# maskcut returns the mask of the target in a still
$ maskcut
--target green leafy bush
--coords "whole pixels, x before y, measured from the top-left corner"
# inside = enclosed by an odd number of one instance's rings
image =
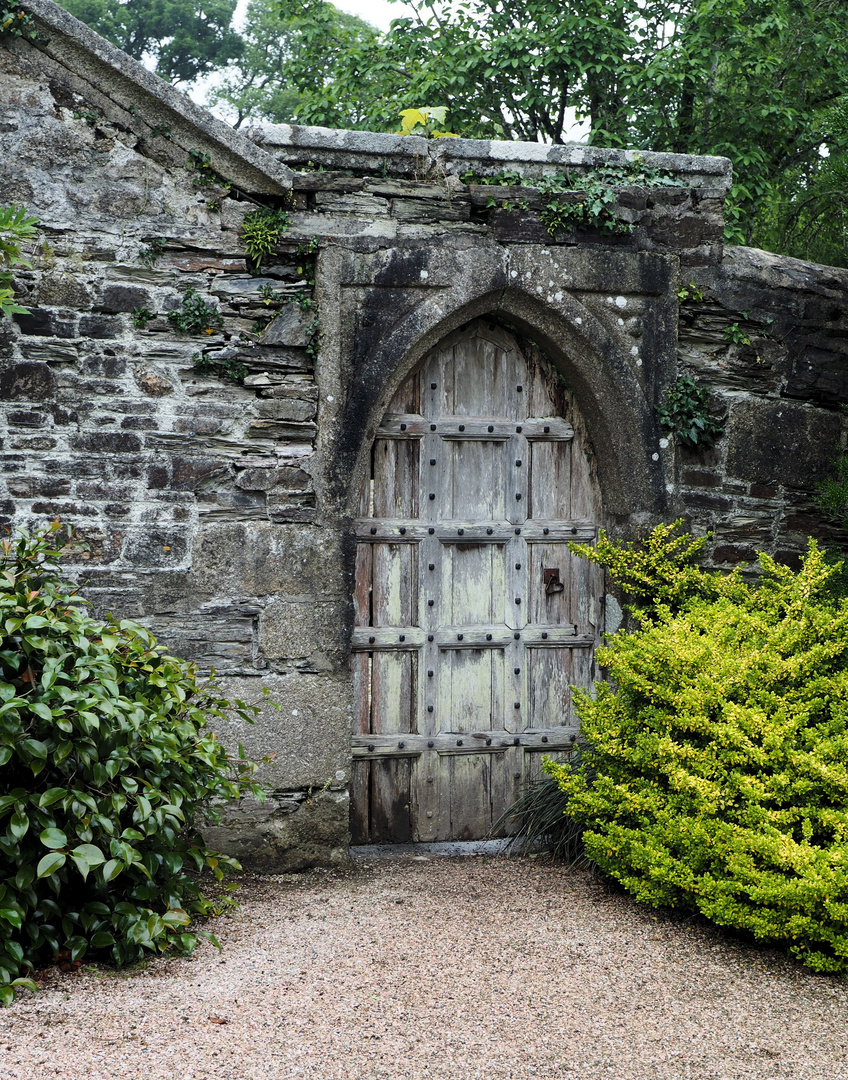
[[[667,534],[670,598],[636,614],[639,630],[616,635],[598,657],[613,681],[596,686],[596,695],[577,691],[578,709],[586,742],[582,764],[574,770],[548,762],[547,771],[561,783],[565,811],[584,826],[585,854],[642,902],[697,910],[717,924],[745,931],[764,941],[784,944],[805,964],[818,971],[848,972],[848,604],[836,589],[841,567],[829,564],[812,540],[797,574],[762,554],[760,583],[745,582],[738,572],[726,577],[692,568],[688,587],[680,588],[677,556],[687,547]],[[614,576],[628,584],[620,564],[606,560]]]
[[[63,954],[73,961],[90,952],[123,965],[151,951],[191,952],[199,935],[187,929],[192,917],[213,910],[190,873],[210,868],[218,880],[239,864],[205,849],[193,829],[199,811],[216,819],[214,804],[263,793],[252,777],[256,765],[241,754],[234,761],[207,727],[207,719],[231,707],[212,682],[200,684],[193,666],[165,654],[145,629],[128,621],[96,621],[86,613],[85,604],[61,578],[54,564],[61,553],[50,536],[60,529],[56,522],[45,534],[3,541],[0,547],[0,836],[0,1002],[9,1003],[27,970]],[[257,708],[236,701],[235,712],[250,721]]]

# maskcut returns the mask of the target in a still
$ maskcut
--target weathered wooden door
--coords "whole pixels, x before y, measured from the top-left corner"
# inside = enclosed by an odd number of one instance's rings
[[[600,509],[591,453],[569,392],[534,348],[521,349],[512,334],[479,320],[443,341],[398,391],[377,433],[357,528],[358,548],[353,653],[357,706],[353,730],[352,840],[358,843],[481,839],[520,791],[522,780],[538,776],[542,755],[569,746],[577,734],[570,685],[590,686],[594,675],[594,649],[602,629],[602,572],[568,552],[567,541],[593,541]]]

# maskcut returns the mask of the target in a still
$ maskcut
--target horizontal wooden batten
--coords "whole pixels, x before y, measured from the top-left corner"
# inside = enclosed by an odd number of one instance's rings
[[[596,643],[592,635],[578,635],[576,625],[567,624],[554,627],[528,626],[519,631],[504,626],[466,627],[441,628],[430,635],[418,627],[358,627],[353,632],[352,649],[358,652],[419,649],[427,641],[442,650],[453,649],[466,649],[505,648],[518,639],[526,646],[545,648],[590,648]]]
[[[596,526],[582,521],[556,521],[534,520],[519,525],[501,521],[459,521],[430,525],[417,519],[366,519],[356,523],[356,538],[361,541],[377,543],[417,543],[434,534],[441,543],[506,543],[518,535],[528,542],[562,542],[593,543],[596,536]]]
[[[505,441],[515,435],[523,435],[527,440],[570,441],[574,436],[574,429],[570,423],[558,417],[517,420],[506,420],[502,418],[487,418],[459,416],[444,416],[429,420],[417,414],[386,414],[377,432],[376,439],[417,439],[427,435],[435,434],[446,440]]]
[[[515,733],[504,731],[493,731],[469,733],[445,733],[429,736],[413,734],[395,735],[354,735],[352,740],[353,758],[402,757],[414,757],[426,752],[434,752],[442,755],[492,753],[503,753],[515,747],[534,752],[543,751],[557,752],[574,749],[578,733],[577,728],[559,728],[555,730]]]

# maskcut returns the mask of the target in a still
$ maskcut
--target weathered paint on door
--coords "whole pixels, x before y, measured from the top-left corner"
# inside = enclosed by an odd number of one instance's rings
[[[590,448],[569,392],[533,347],[522,350],[509,332],[480,320],[444,340],[396,393],[373,445],[371,475],[363,493],[359,520],[353,658],[357,705],[353,733],[352,838],[354,843],[465,840],[484,837],[527,779],[540,775],[542,755],[572,745],[576,732],[570,685],[589,686],[594,678],[594,649],[603,626],[603,572],[568,552],[567,541],[593,541],[601,510]]]

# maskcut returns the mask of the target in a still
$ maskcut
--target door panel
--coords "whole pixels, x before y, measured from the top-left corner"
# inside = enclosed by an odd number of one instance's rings
[[[441,558],[442,573],[441,580],[440,608],[443,625],[457,626],[497,622],[504,623],[506,618],[505,601],[506,571],[504,563],[505,545],[482,544],[447,544],[442,547]]]
[[[411,626],[418,622],[418,599],[417,546],[408,543],[388,544],[372,545],[373,553],[372,586],[371,590],[372,616],[371,625],[378,627],[391,626]]]
[[[484,838],[527,781],[538,777],[542,755],[567,753],[577,735],[571,685],[589,687],[594,677],[594,648],[603,627],[603,572],[570,553],[568,539],[591,540],[601,513],[592,452],[571,395],[533,346],[522,350],[513,336],[481,319],[448,338],[398,390],[375,438],[371,474],[363,489],[357,539],[353,668],[355,695],[351,829],[354,843]]]

